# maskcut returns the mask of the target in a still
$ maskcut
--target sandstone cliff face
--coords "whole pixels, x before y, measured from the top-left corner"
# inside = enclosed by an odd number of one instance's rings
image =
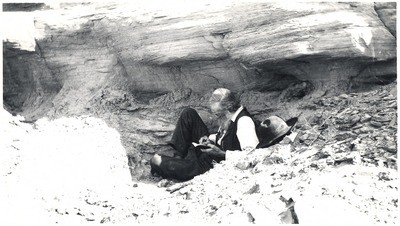
[[[382,3],[384,2],[378,2],[376,3],[375,4],[375,9],[378,15],[381,19],[385,26],[388,28],[392,35],[394,35],[396,38],[396,2]]]
[[[134,169],[140,160],[147,159],[156,151],[166,151],[165,143],[169,139],[177,116],[182,108],[188,106],[196,108],[209,126],[213,129],[212,119],[206,108],[208,95],[216,87],[227,87],[241,94],[242,101],[258,119],[274,113],[287,118],[303,113],[303,117],[307,117],[313,112],[312,105],[314,98],[369,89],[375,85],[389,84],[396,79],[396,3],[296,3],[290,4],[255,1],[223,1],[216,3],[208,0],[187,5],[182,2],[175,2],[183,7],[155,5],[150,2],[118,3],[75,3],[54,5],[33,12],[36,48],[34,52],[21,50],[7,42],[4,49],[4,102],[8,110],[22,113],[32,120],[43,116],[56,117],[67,115],[93,114],[106,119],[111,126],[118,128]]]

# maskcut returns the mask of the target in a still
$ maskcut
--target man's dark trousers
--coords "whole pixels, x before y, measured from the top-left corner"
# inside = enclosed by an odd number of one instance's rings
[[[212,168],[212,158],[207,153],[203,153],[199,148],[195,148],[192,144],[192,142],[198,143],[200,138],[203,136],[208,136],[209,132],[206,126],[196,111],[190,108],[186,108],[181,114],[176,125],[173,135],[169,143],[176,151],[178,156],[182,157],[182,159],[166,156],[161,156],[162,161],[160,165],[155,165],[152,161],[150,164],[152,173],[155,172],[164,178],[169,178],[183,181],[192,179],[194,176],[202,174]]]

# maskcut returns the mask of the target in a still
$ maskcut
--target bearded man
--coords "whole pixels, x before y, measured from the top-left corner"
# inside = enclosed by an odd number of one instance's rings
[[[175,179],[185,181],[190,179],[207,171],[213,167],[213,162],[219,162],[224,160],[227,151],[239,151],[247,149],[255,149],[260,142],[257,136],[255,123],[246,108],[240,105],[239,99],[229,90],[225,88],[218,88],[212,94],[209,101],[211,112],[217,116],[220,126],[216,134],[210,134],[208,129],[196,111],[190,108],[183,110],[179,118],[171,140],[169,143],[176,151],[174,157],[164,156],[155,154],[150,162],[152,174],[156,173],[164,178]]]

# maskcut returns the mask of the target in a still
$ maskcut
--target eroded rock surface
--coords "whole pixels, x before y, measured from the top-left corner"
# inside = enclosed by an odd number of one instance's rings
[[[294,82],[309,81],[318,89],[325,91],[328,87],[318,84],[349,83],[349,77],[357,75],[368,63],[386,61],[396,58],[396,38],[392,35],[394,27],[385,24],[395,23],[395,15],[386,16],[379,12],[387,10],[396,11],[394,4],[344,3],[296,3],[292,5],[266,2],[224,2],[213,4],[205,2],[197,3],[183,8],[156,6],[146,3],[137,4],[121,3],[61,4],[57,8],[33,12],[34,30],[38,33],[36,50],[36,54],[46,60],[46,66],[64,85],[55,101],[55,108],[60,114],[80,112],[95,92],[107,86],[128,91],[132,93],[160,95],[178,89],[190,89],[197,93],[204,94],[216,87],[225,86],[237,91],[255,90],[254,83],[269,83],[271,88],[263,87],[264,92],[274,89],[284,90]],[[282,85],[275,85],[277,78],[289,77],[293,78]],[[79,90],[79,97],[69,101],[64,96],[77,96],[75,90]],[[338,90],[343,90],[347,87],[339,84]]]
[[[388,28],[392,35],[394,35],[396,38],[396,18],[396,9],[397,3],[395,2],[378,2],[376,3],[375,4],[375,9],[378,15],[386,27]]]

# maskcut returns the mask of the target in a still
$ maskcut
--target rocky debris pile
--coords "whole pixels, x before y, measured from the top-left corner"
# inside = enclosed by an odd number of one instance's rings
[[[396,144],[397,122],[396,83],[369,92],[344,94],[339,96],[323,97],[303,106],[305,110],[312,109],[313,113],[306,113],[299,121],[294,132],[279,144],[266,149],[259,149],[249,153],[241,152],[228,152],[226,160],[205,174],[196,177],[188,183],[180,183],[171,185],[171,181],[163,180],[159,184],[178,196],[187,205],[196,205],[197,214],[203,214],[211,223],[255,222],[280,222],[294,221],[287,218],[289,210],[284,200],[294,199],[294,211],[300,223],[311,223],[320,224],[329,219],[330,223],[395,223],[397,219],[398,191],[397,180],[397,149]],[[171,213],[166,214],[171,217]]]
[[[330,164],[336,165],[345,162],[360,162],[373,166],[382,166],[397,169],[397,141],[396,137],[397,129],[397,100],[396,83],[387,86],[383,86],[374,91],[358,93],[343,94],[339,96],[328,97],[324,97],[314,100],[314,103],[306,107],[313,108],[315,113],[306,118],[302,118],[297,127],[299,130],[299,144],[305,147],[314,146],[319,147],[320,150],[317,158],[326,160]]]
[[[13,116],[1,109],[1,124],[0,157],[1,161],[0,173],[2,184],[0,197],[2,201],[0,205],[2,216],[0,222],[5,225],[18,224],[51,224],[64,222],[75,223],[91,221],[107,213],[107,216],[119,216],[120,212],[117,207],[127,203],[125,197],[129,197],[132,182],[127,163],[125,151],[121,144],[119,135],[117,131],[108,127],[102,120],[91,117],[67,118],[62,118],[52,121],[45,118],[32,122],[26,122],[22,116]]]
[[[119,113],[123,111],[133,112],[146,106],[140,103],[139,103],[135,97],[131,94],[122,90],[102,89],[97,93],[93,96],[87,104],[86,109],[87,110],[92,113],[98,115],[104,114],[106,112],[112,112]]]
[[[266,223],[294,223],[298,221],[305,224],[316,223],[325,223],[329,218],[329,223],[396,223],[397,196],[398,192],[396,170],[380,167],[369,167],[359,163],[348,163],[341,165],[327,165],[323,168],[317,167],[314,159],[318,152],[315,148],[304,150],[293,148],[293,144],[279,144],[266,149],[259,149],[249,153],[241,152],[232,152],[227,155],[227,160],[217,165],[207,173],[196,177],[189,182],[175,184],[167,188],[171,193],[175,193],[179,203],[191,207],[183,214],[187,214],[195,209],[198,221],[203,222],[201,215],[210,223]],[[290,198],[295,202],[290,207],[283,200],[289,200]],[[173,213],[166,211],[165,215],[172,215]],[[387,179],[385,175],[390,175]]]

